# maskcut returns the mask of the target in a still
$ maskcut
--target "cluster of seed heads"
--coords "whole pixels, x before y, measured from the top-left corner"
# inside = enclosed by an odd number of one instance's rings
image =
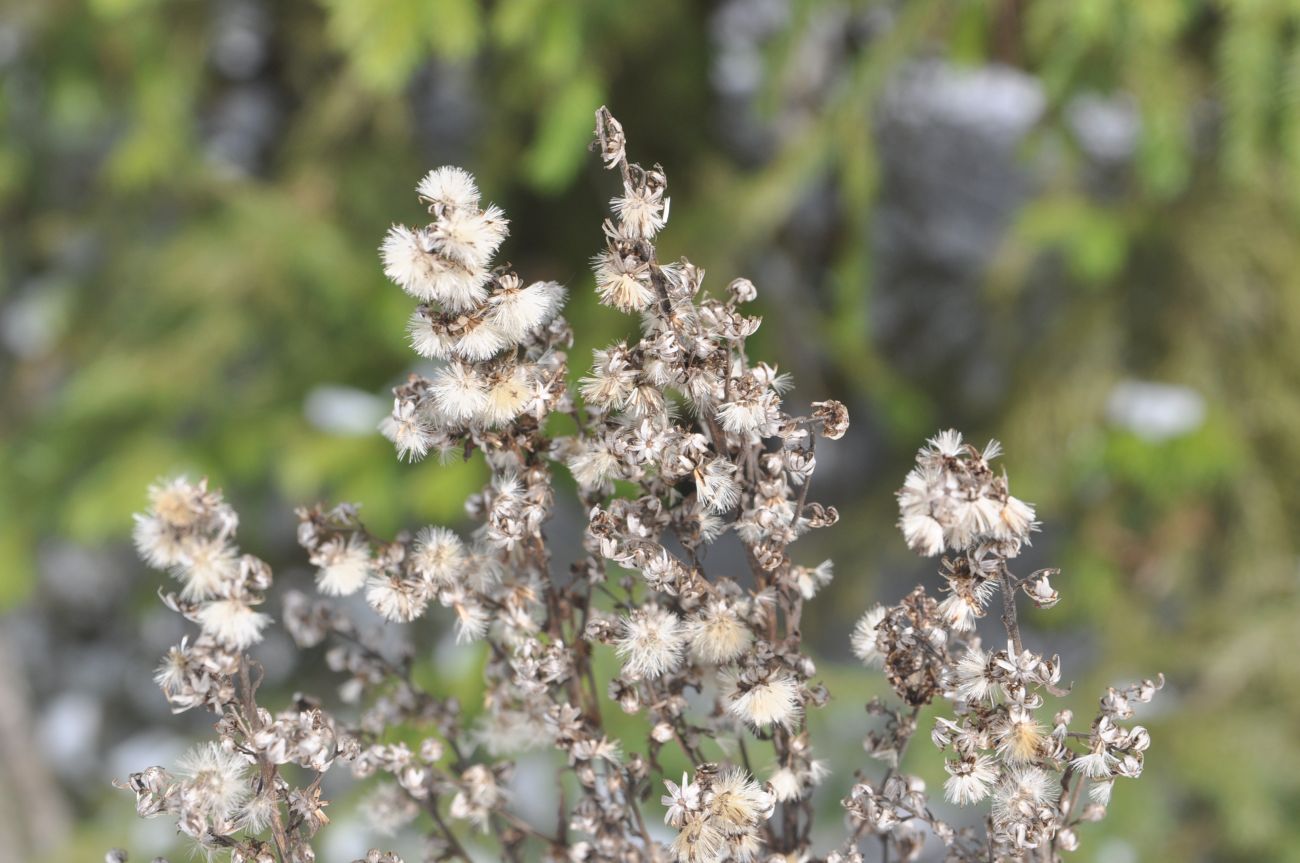
[[[872,701],[865,750],[884,765],[882,776],[860,771],[844,806],[849,832],[835,848],[813,847],[814,798],[831,769],[809,736],[807,716],[830,698],[800,640],[801,610],[833,579],[832,564],[800,560],[796,540],[839,519],[835,509],[810,500],[817,439],[838,440],[848,430],[848,412],[838,401],[813,402],[806,414],[788,411],[789,376],[748,356],[746,341],[762,323],[745,309],[758,295],[752,281],[737,278],[717,298],[704,291],[704,272],[687,260],[660,261],[654,240],[670,219],[666,173],[629,162],[622,125],[601,108],[593,147],[620,182],[593,266],[598,300],[641,320],[640,336],[601,348],[575,386],[567,373],[572,334],[560,313],[567,291],[555,282],[528,282],[492,260],[508,233],[506,219],[460,168],[437,168],[416,186],[430,222],[391,228],[380,249],[385,274],[417,302],[408,327],[413,349],[438,366],[398,386],[384,431],[404,459],[481,453],[491,477],[464,507],[476,527],[465,535],[439,525],[387,539],[369,533],[352,504],[300,508],[298,538],[316,578],[281,593],[278,619],[300,649],[320,647],[340,682],[332,702],[302,694],[274,714],[257,701],[262,669],[254,657],[272,617],[259,610],[271,585],[270,567],[234,546],[238,518],[218,492],[180,478],[155,485],[134,533],[141,556],[180,584],[162,600],[199,628],[166,655],[155,677],[173,710],[208,709],[215,717],[215,739],[196,746],[171,769],[151,767],[126,779],[142,817],[167,815],[200,851],[241,863],[311,863],[316,833],[329,822],[321,783],[339,765],[369,789],[359,810],[373,831],[422,830],[425,860],[676,861],[680,863],[858,861],[878,845],[889,859],[914,860],[933,842],[953,861],[1053,860],[1078,844],[1077,826],[1104,815],[1116,779],[1139,776],[1150,736],[1127,722],[1160,683],[1108,691],[1088,732],[1070,731],[1070,711],[1048,712],[1047,699],[1062,696],[1060,662],[1024,647],[1017,622],[1017,593],[1045,609],[1059,600],[1044,570],[1019,579],[1009,568],[1036,528],[1034,512],[990,466],[999,447],[973,448],[950,430],[928,442],[899,495],[901,532],[911,549],[940,561],[945,597],[914,589],[893,606],[868,609],[851,636],[856,656],[883,671],[903,705]],[[471,722],[456,699],[435,697],[416,681],[411,632],[450,626],[458,643],[486,642],[483,703]],[[981,825],[950,826],[935,815],[923,781],[900,771],[922,705],[945,704],[930,737],[947,755],[946,801],[960,807],[988,805]],[[557,752],[556,819],[543,827],[518,815],[513,758],[530,749]],[[554,548],[545,531],[562,488],[573,488],[586,522],[580,547]],[[710,546],[728,533],[744,549],[744,573],[706,566]],[[987,651],[974,631],[997,594],[1008,643]],[[646,718],[645,740],[623,740],[609,732],[608,717],[616,709]],[[694,768],[675,782],[661,763],[666,750],[683,755]],[[394,853],[371,849],[359,862],[401,863]],[[617,671],[600,676],[596,662],[604,651]]]

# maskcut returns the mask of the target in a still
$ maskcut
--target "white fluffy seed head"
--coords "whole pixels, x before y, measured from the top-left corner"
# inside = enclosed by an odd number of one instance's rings
[[[997,730],[998,754],[1007,762],[1013,764],[1029,763],[1040,756],[1046,739],[1044,726],[1037,721],[1032,712],[1018,705],[1013,705],[1008,709],[1008,714]]]
[[[262,632],[270,622],[270,617],[255,610],[241,599],[218,599],[205,604],[198,610],[198,621],[203,631],[227,647],[241,651],[262,640]]]
[[[736,480],[737,466],[725,457],[718,457],[707,462],[693,472],[697,495],[701,503],[713,514],[723,514],[732,510],[740,502],[741,492],[740,485]]]
[[[446,264],[425,248],[422,233],[402,225],[392,225],[386,235],[380,247],[381,258],[385,275],[412,297],[428,302],[437,298],[437,283],[440,272],[446,269]]]
[[[223,539],[213,537],[191,536],[182,542],[176,574],[183,584],[181,595],[188,600],[204,600],[223,595],[232,587],[239,574],[238,556],[235,548]]]
[[[152,513],[165,524],[171,527],[181,529],[193,527],[202,516],[204,492],[203,485],[193,485],[184,477],[178,477],[165,482],[161,481],[150,486],[148,490]]]
[[[994,783],[998,778],[998,769],[996,761],[987,755],[980,754],[947,763],[944,767],[950,775],[944,786],[946,800],[960,806],[966,806],[980,801],[987,797]]]
[[[435,431],[425,410],[416,407],[414,403],[401,399],[395,399],[394,409],[380,424],[380,430],[383,435],[394,443],[400,457],[412,461],[420,460],[426,455],[437,439]]]
[[[485,269],[467,268],[449,261],[444,269],[438,273],[434,288],[434,298],[447,310],[453,312],[462,312],[472,309],[481,304],[488,294],[487,285],[490,279],[490,272]]]
[[[776,802],[773,794],[763,790],[742,768],[734,767],[725,771],[713,784],[708,796],[707,809],[709,816],[719,822],[719,826],[730,836],[738,836],[749,832],[771,816]]]
[[[858,621],[851,636],[851,644],[854,654],[869,667],[882,667],[885,655],[879,650],[877,627],[887,614],[883,605],[876,605],[865,613]]]
[[[796,772],[787,767],[779,767],[772,772],[768,781],[774,795],[778,801],[783,802],[798,800],[803,795],[803,786]]]
[[[943,551],[945,544],[944,531],[942,525],[930,515],[922,514],[909,514],[902,518],[900,524],[905,540],[910,548],[922,556],[931,557],[939,554]]]
[[[419,355],[428,359],[445,359],[451,355],[455,342],[442,327],[435,325],[426,312],[416,308],[407,321],[407,330],[411,347]]]
[[[758,728],[766,728],[775,724],[789,728],[797,721],[802,712],[799,685],[787,672],[779,671],[768,676],[764,681],[751,685],[746,685],[735,675],[726,675],[723,680],[728,711],[738,718]]]
[[[164,569],[180,563],[182,559],[183,547],[183,535],[172,529],[159,517],[153,514],[135,514],[134,521],[133,540],[138,553],[147,564],[157,569]]]
[[[645,188],[637,190],[628,190],[625,195],[611,200],[611,207],[618,217],[625,234],[630,237],[648,239],[652,238],[666,225],[669,208],[669,201],[659,197]]]
[[[512,344],[520,342],[529,334],[552,319],[564,302],[565,289],[556,282],[537,282],[522,288],[516,287],[498,292],[490,299],[491,307],[488,316],[488,322],[501,333],[507,342]]]
[[[1033,821],[1041,808],[1055,805],[1060,791],[1058,778],[1037,766],[1021,766],[1011,768],[993,793],[992,813],[995,824],[1003,827],[1018,821]]]
[[[183,780],[182,786],[186,805],[215,820],[224,821],[232,819],[241,809],[250,796],[250,789],[247,781],[248,763],[242,756],[225,750],[216,742],[208,742],[190,749],[177,761],[177,773]]]
[[[326,542],[313,557],[319,567],[316,577],[317,586],[322,594],[333,596],[351,595],[361,589],[371,573],[371,558],[369,545],[356,533],[345,539],[337,537]]]
[[[467,558],[463,542],[453,531],[443,527],[430,526],[421,530],[417,536],[412,555],[412,564],[421,577],[434,586],[449,586],[455,583],[458,577],[464,572]]]
[[[507,222],[501,209],[490,205],[485,212],[460,208],[446,210],[429,228],[430,241],[438,254],[470,271],[481,271],[487,268],[498,247],[507,234]]]
[[[518,416],[527,402],[531,381],[529,371],[531,366],[519,365],[510,374],[501,377],[488,388],[481,416],[485,424],[492,427],[503,425]]]
[[[749,649],[753,638],[752,632],[731,607],[723,603],[714,602],[710,604],[686,624],[686,630],[689,637],[693,656],[702,663],[717,665],[732,661]]]
[[[472,174],[458,167],[444,166],[430,171],[417,185],[416,190],[419,197],[430,203],[441,205],[446,208],[477,209],[479,202],[480,194]]]
[[[975,630],[977,617],[981,615],[983,610],[978,606],[973,597],[964,596],[957,593],[952,593],[938,604],[938,613],[954,632],[970,632]]]
[[[567,463],[574,478],[581,488],[591,490],[600,488],[619,473],[622,461],[601,442],[593,442],[586,443],[581,451],[569,457]]]
[[[457,357],[470,362],[480,362],[489,359],[508,346],[509,342],[505,334],[488,320],[476,320],[455,336],[451,349]]]
[[[435,375],[432,390],[439,413],[453,424],[462,425],[477,421],[483,415],[488,399],[487,384],[473,367],[465,363],[453,362]]]
[[[685,646],[685,637],[680,619],[672,611],[656,606],[637,610],[622,620],[622,636],[615,641],[617,653],[624,659],[623,672],[632,678],[655,678],[678,667],[682,659]]]
[[[962,656],[953,667],[953,693],[958,699],[973,702],[987,701],[991,704],[997,689],[987,673],[988,656],[979,646],[971,646]]]
[[[366,602],[387,621],[406,623],[418,618],[424,613],[428,602],[428,594],[423,582],[410,582],[388,575],[373,575],[366,581]]]
[[[380,247],[381,258],[385,275],[412,297],[425,302],[438,302],[451,311],[460,311],[480,303],[487,295],[486,284],[491,274],[485,268],[468,266],[459,261],[450,259],[440,252],[434,235],[423,229],[413,229],[400,225],[390,227]]]
[[[602,303],[613,307],[626,314],[642,312],[649,307],[655,298],[655,293],[648,280],[648,275],[642,272],[639,264],[627,265],[615,252],[609,251],[597,256],[593,260],[597,293]]]

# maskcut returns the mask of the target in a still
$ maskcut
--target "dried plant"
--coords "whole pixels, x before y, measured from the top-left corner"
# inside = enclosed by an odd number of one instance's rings
[[[976,450],[951,430],[928,442],[899,495],[903,537],[923,557],[941,556],[942,600],[917,587],[894,606],[869,609],[852,632],[852,651],[868,666],[882,668],[902,705],[868,704],[876,721],[864,744],[884,775],[859,774],[843,805],[847,834],[837,847],[813,848],[814,798],[830,768],[818,758],[804,718],[830,699],[801,643],[802,608],[832,579],[832,564],[796,564],[790,548],[806,532],[835,524],[836,510],[809,500],[817,436],[836,441],[849,427],[844,405],[826,400],[799,417],[783,410],[789,377],[747,356],[744,345],[761,323],[741,310],[757,293],[748,279],[731,281],[724,299],[702,293],[703,272],[688,261],[660,262],[654,240],[670,216],[665,172],[628,162],[622,126],[601,108],[594,147],[621,182],[594,266],[600,302],[642,317],[641,340],[600,349],[574,392],[568,385],[563,287],[490,266],[508,228],[497,207],[483,208],[473,178],[455,167],[434,170],[416,187],[432,221],[422,228],[393,227],[382,245],[384,271],[419,304],[408,325],[414,350],[442,364],[431,378],[413,375],[399,388],[384,430],[404,458],[481,452],[492,478],[465,506],[479,526],[467,537],[437,526],[389,541],[369,534],[352,505],[300,509],[298,539],[316,570],[316,595],[285,592],[278,618],[301,649],[327,644],[328,667],[343,676],[338,710],[304,694],[274,713],[257,702],[261,668],[249,653],[272,620],[258,609],[272,581],[267,564],[235,548],[236,514],[204,481],[157,484],[134,533],[142,557],[179,583],[162,601],[200,628],[166,655],[155,677],[175,712],[204,708],[216,714],[216,740],[198,745],[170,770],[155,766],[128,778],[141,816],[167,815],[204,852],[260,863],[306,863],[327,816],[321,780],[339,762],[358,779],[382,775],[361,808],[373,828],[394,830],[418,821],[428,834],[425,860],[708,861],[915,860],[929,847],[955,861],[1052,860],[1077,846],[1079,824],[1103,817],[1115,779],[1140,775],[1149,738],[1141,726],[1123,726],[1160,683],[1107,691],[1087,732],[1070,731],[1071,713],[1047,707],[1059,696],[1060,663],[1024,646],[1017,623],[1017,594],[1046,609],[1058,601],[1046,570],[1018,578],[1009,567],[1036,528],[1033,511],[990,466],[999,446]],[[395,652],[391,629],[418,621],[435,603],[450,611],[458,642],[486,642],[484,710],[471,724],[455,700],[434,697],[413,678],[410,642]],[[959,806],[987,806],[981,827],[953,828],[935,816],[923,781],[899,769],[923,705],[943,704],[930,738],[948,755],[944,798]],[[560,751],[553,824],[532,825],[512,808],[510,754],[550,746]],[[557,466],[570,472],[587,521],[581,549],[551,549],[544,529],[555,505]],[[737,537],[750,571],[737,578],[705,568],[710,545],[727,531]],[[1007,644],[987,651],[973,633],[997,593]],[[646,717],[646,740],[612,738],[604,719],[615,709]],[[337,598],[359,593],[388,626],[358,624]],[[679,749],[694,767],[680,782],[664,777],[664,749]],[[603,650],[620,670],[603,680],[595,661]],[[391,852],[371,851],[366,863],[397,860]]]

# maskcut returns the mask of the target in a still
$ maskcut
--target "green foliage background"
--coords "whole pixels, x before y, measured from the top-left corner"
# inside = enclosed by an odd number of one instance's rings
[[[284,548],[288,509],[319,498],[359,500],[378,531],[458,518],[462,496],[479,482],[475,464],[402,466],[379,436],[331,436],[305,421],[302,402],[313,386],[334,383],[380,394],[414,364],[401,333],[411,303],[381,277],[374,249],[390,220],[416,217],[407,190],[436,159],[462,162],[518,227],[505,252],[529,278],[557,278],[571,286],[576,365],[628,323],[594,303],[588,270],[608,186],[586,151],[594,107],[606,101],[627,126],[634,157],[666,165],[675,202],[665,249],[709,268],[715,288],[742,272],[765,286],[753,264],[782,234],[811,184],[833,183],[836,227],[792,330],[779,297],[766,299],[765,353],[795,369],[808,398],[840,393],[873,428],[871,467],[856,481],[831,544],[840,581],[816,621],[840,635],[871,597],[897,598],[914,572],[892,530],[892,492],[919,440],[949,423],[1006,441],[1009,473],[1047,521],[1065,602],[1033,624],[1069,636],[1090,632],[1094,663],[1075,676],[1075,711],[1087,712],[1098,687],[1159,669],[1172,681],[1155,713],[1148,776],[1118,790],[1109,821],[1085,832],[1080,860],[1108,860],[1106,835],[1124,836],[1142,860],[1300,860],[1300,673],[1294,658],[1300,639],[1300,242],[1300,5],[1292,0],[967,0],[872,4],[889,13],[888,33],[844,57],[813,108],[758,166],[730,157],[720,144],[710,76],[709,4],[672,0],[648,4],[602,0],[285,1],[272,6],[272,70],[283,114],[260,172],[236,175],[205,157],[203,122],[228,85],[212,70],[209,41],[216,4],[157,0],[48,0],[4,6],[0,24],[21,36],[6,60],[0,98],[0,309],[38,321],[44,338],[31,350],[0,354],[0,605],[11,615],[40,600],[38,550],[57,539],[93,546],[122,544],[147,482],[178,469],[213,477],[241,506],[246,547]],[[1041,79],[1049,106],[1025,144],[1027,160],[1051,151],[1050,172],[1018,214],[981,283],[979,304],[1012,384],[994,400],[974,405],[944,377],[905,373],[872,338],[873,246],[866,240],[882,179],[871,122],[887,83],[907,61],[925,55],[972,67],[996,61]],[[1119,193],[1092,194],[1063,109],[1075,95],[1128,93],[1142,121],[1136,156]],[[1106,394],[1127,376],[1189,385],[1206,397],[1208,418],[1194,433],[1156,444],[1105,423]],[[445,153],[422,136],[413,107],[432,78],[463,79],[473,102],[472,130]],[[799,69],[798,41],[823,4],[796,0],[784,31],[766,44],[761,109],[778,115]],[[1043,261],[1052,263],[1053,313],[1025,327],[1022,311]],[[860,684],[836,665],[833,644],[825,667],[846,717],[858,717]],[[78,842],[111,841],[93,807]],[[914,768],[938,783],[938,761],[916,747]]]

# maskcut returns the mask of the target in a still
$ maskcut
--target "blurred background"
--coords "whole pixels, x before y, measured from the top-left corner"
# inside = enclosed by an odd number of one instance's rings
[[[1164,671],[1170,685],[1141,718],[1155,738],[1144,779],[1118,786],[1108,821],[1084,829],[1077,861],[1300,861],[1300,432],[1300,5],[1292,0],[1011,0],[619,2],[608,0],[187,0],[8,0],[0,11],[0,859],[96,861],[111,844],[157,854],[172,843],[169,824],[139,821],[111,778],[173,759],[211,720],[169,714],[149,672],[183,630],[153,595],[161,579],[133,559],[128,533],[149,481],[176,472],[211,476],[242,512],[241,545],[274,563],[282,586],[311,583],[293,536],[292,507],[321,499],[358,501],[376,532],[463,521],[461,500],[483,478],[479,464],[402,466],[375,429],[393,385],[418,363],[402,332],[412,302],[382,277],[375,249],[390,222],[419,219],[411,186],[429,168],[449,162],[469,168],[516,228],[503,252],[527,279],[555,278],[571,286],[575,369],[635,323],[595,303],[588,264],[614,184],[586,149],[596,106],[606,102],[626,126],[632,159],[665,165],[674,207],[660,250],[704,266],[715,291],[739,274],[755,280],[766,321],[754,353],[796,374],[795,404],[833,396],[849,404],[854,426],[843,442],[822,447],[813,496],[839,506],[842,523],[798,547],[808,564],[833,555],[838,579],[809,609],[813,647],[836,700],[816,719],[840,745],[821,750],[838,765],[863,765],[864,701],[884,685],[849,662],[847,632],[870,601],[895,601],[932,568],[909,555],[894,527],[896,490],[919,443],[942,427],[1004,440],[1013,492],[1037,504],[1045,527],[1023,567],[1060,566],[1061,606],[1025,615],[1030,645],[1062,654],[1077,716],[1090,717],[1102,688]],[[435,630],[420,658],[429,680],[474,702],[477,657],[444,644]],[[331,688],[317,661],[295,669],[285,641],[269,640],[262,652],[275,693]],[[368,827],[346,793],[331,811],[340,832],[321,860],[347,860],[365,851]],[[937,788],[944,777],[925,722],[907,765]],[[837,770],[820,802],[832,837],[852,766]]]

